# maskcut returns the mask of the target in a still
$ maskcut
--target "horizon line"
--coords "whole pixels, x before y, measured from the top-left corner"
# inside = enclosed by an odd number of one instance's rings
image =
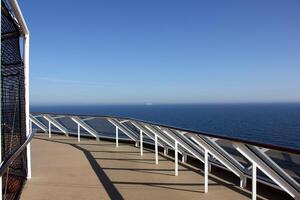
[[[300,104],[300,101],[277,101],[273,102],[269,101],[271,102],[196,102],[190,103],[192,102],[168,103],[163,102],[157,103],[143,103],[139,102],[125,103],[31,103],[30,106],[120,106],[125,105],[123,106],[130,105],[152,106],[159,105],[219,105],[217,104],[221,105],[228,104],[228,105],[233,104]]]

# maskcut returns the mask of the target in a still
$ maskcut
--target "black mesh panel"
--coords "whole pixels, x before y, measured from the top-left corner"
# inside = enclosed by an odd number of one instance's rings
[[[19,38],[20,36],[19,28],[14,20],[11,16],[5,4],[2,2],[1,13],[1,120],[2,152],[2,160],[7,159],[10,154],[24,143],[26,139],[25,114],[25,99],[24,76],[24,68],[20,52]],[[27,173],[26,154],[25,150],[11,165],[5,175],[3,175],[3,185],[2,189],[3,193],[3,199],[17,199],[19,195],[26,178]]]

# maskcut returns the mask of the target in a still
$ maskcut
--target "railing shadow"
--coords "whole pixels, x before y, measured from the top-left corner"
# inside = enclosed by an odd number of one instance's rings
[[[63,144],[67,144],[83,152],[86,158],[90,164],[98,179],[102,184],[110,198],[116,200],[120,200],[124,199],[122,195],[115,186],[114,184],[131,185],[146,185],[152,187],[157,187],[166,189],[186,191],[189,192],[205,193],[203,191],[197,190],[193,190],[182,188],[176,188],[171,186],[188,186],[192,183],[165,183],[143,182],[132,182],[112,181],[107,175],[104,170],[108,169],[119,170],[126,170],[137,171],[143,173],[155,174],[166,175],[170,175],[172,174],[161,173],[156,171],[165,171],[163,170],[172,171],[168,169],[149,169],[149,171],[146,169],[139,169],[117,168],[102,168],[97,161],[97,159],[92,154],[92,152],[99,152],[92,150],[91,151],[84,148],[81,146],[88,145],[87,143],[80,144],[78,145],[70,142],[72,140],[49,139],[42,137],[35,136],[35,139],[43,140]],[[209,186],[222,185],[246,197],[251,198],[251,194],[247,191],[242,190],[238,188],[233,184],[228,183],[221,180],[212,176],[209,176],[209,179],[216,183],[210,183]],[[202,171],[193,168],[180,163],[178,164],[182,166],[186,169],[181,169],[178,171],[193,171],[199,174],[203,175]],[[144,159],[122,159],[127,161],[136,162],[141,161]],[[168,156],[160,155],[166,159],[170,159]],[[109,158],[98,158],[100,159],[113,160]],[[196,184],[191,184],[195,186],[198,185],[203,185],[202,183]],[[149,152],[153,152],[150,149]],[[104,143],[100,145],[105,145]]]
[[[109,178],[104,171],[99,165],[90,152],[83,148],[75,144],[54,140],[47,139],[43,138],[35,137],[35,139],[46,140],[44,141],[49,141],[62,144],[67,144],[83,152],[85,156],[89,162],[93,170],[97,176],[98,180],[100,181],[110,198],[111,199],[118,200],[122,200],[124,199],[120,193]]]

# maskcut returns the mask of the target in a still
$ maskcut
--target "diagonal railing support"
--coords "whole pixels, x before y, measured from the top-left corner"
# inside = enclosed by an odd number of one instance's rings
[[[282,177],[282,176],[278,174],[278,172],[273,170],[266,162],[257,156],[253,150],[249,149],[246,145],[239,143],[234,143],[234,147],[247,159],[252,163],[252,170],[253,174],[252,181],[255,181],[255,186],[256,184],[256,170],[253,168],[258,168],[273,181],[278,185],[291,196],[296,199],[299,199],[299,192]],[[256,199],[256,188],[252,188],[253,190],[253,195],[252,199]]]
[[[112,118],[107,118],[108,121],[123,132],[126,135],[131,139],[136,142],[138,142],[138,139],[135,133],[129,129],[117,120]]]
[[[82,128],[90,134],[95,137],[98,142],[99,140],[99,135],[97,131],[95,130],[85,122],[78,117],[76,116],[72,116],[71,118],[76,124]]]
[[[185,140],[180,137],[175,133],[170,131],[169,129],[163,128],[162,131],[165,134],[169,137],[173,139],[173,140],[178,142],[179,145],[196,158],[200,160],[200,161],[204,163],[204,158],[203,154],[202,154],[197,150],[193,148],[194,143],[193,145],[189,140]],[[182,155],[185,153],[183,152],[180,154]]]
[[[34,116],[30,114],[29,118],[32,123],[34,124],[46,133],[48,132],[47,127]]]
[[[132,124],[141,131],[152,140],[154,141],[155,139],[155,134],[150,131],[142,124],[138,122],[134,121],[130,121],[131,123]],[[165,141],[161,140],[158,140],[158,145],[163,147],[166,148],[167,148],[167,145],[169,144],[165,143],[161,143]]]
[[[69,136],[68,131],[68,130],[55,119],[50,116],[50,115],[47,114],[42,116],[49,122],[49,127],[50,131],[48,132],[51,132],[51,124],[55,126],[57,128],[67,136]]]
[[[215,158],[227,168],[231,171],[236,175],[242,179],[240,180],[244,180],[244,173],[225,157],[224,156],[224,155],[220,153],[215,149],[210,146],[202,137],[193,134],[189,134],[188,132],[187,136],[191,138],[194,142],[204,149],[205,149]]]

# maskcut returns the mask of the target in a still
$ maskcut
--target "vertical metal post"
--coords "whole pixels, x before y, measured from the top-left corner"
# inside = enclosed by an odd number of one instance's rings
[[[155,164],[158,164],[158,141],[157,134],[155,134]]]
[[[143,132],[144,131],[140,130],[140,155],[143,156]]]
[[[204,158],[204,162],[205,160],[204,165],[204,183],[205,181],[204,188],[204,193],[207,193],[208,191],[208,152],[205,148],[204,155],[205,153]]]
[[[256,163],[253,162],[252,165],[252,200],[256,200],[257,194],[256,188],[257,178],[257,167]]]
[[[242,188],[246,188],[247,182],[247,177],[243,176],[241,177],[240,178],[240,187]]]
[[[23,40],[24,38],[24,49],[23,53],[24,69],[24,73],[25,81],[24,79],[25,91],[25,106],[26,132],[26,136],[28,137],[30,133],[29,112],[30,114],[29,107],[29,34],[25,34]],[[30,179],[31,177],[31,147],[29,142],[26,149],[27,159],[27,170],[28,170],[27,174],[27,178]]]
[[[210,163],[208,160],[208,172],[211,173],[212,167],[211,161]]]
[[[31,120],[29,120],[29,132],[32,133],[33,132],[32,125],[33,125]]]
[[[164,155],[167,155],[167,147],[165,147],[164,150],[163,154],[164,152]]]
[[[178,176],[178,143],[175,139],[175,176]]]
[[[182,156],[182,162],[185,163],[187,159],[187,155],[183,153]]]
[[[27,178],[30,179],[31,179],[32,175],[31,162],[31,148],[30,143],[28,143],[26,152],[27,154]],[[32,122],[33,121],[29,120],[29,134],[32,134],[33,131],[32,126]]]
[[[51,138],[51,122],[49,120],[48,125],[49,131],[48,129],[49,134],[49,138]]]
[[[81,128],[79,124],[77,124],[78,126],[78,142],[80,142],[80,130]]]
[[[120,146],[118,144],[119,130],[117,126],[116,127],[116,147]]]

